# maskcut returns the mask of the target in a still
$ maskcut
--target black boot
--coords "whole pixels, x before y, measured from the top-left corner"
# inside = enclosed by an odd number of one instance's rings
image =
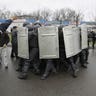
[[[35,75],[40,75],[40,71],[37,65],[33,64],[33,69],[34,67],[33,72]]]
[[[5,69],[8,69],[8,66],[5,66]]]
[[[50,74],[43,74],[43,77],[42,75],[41,80],[45,80],[48,76]]]
[[[87,61],[84,63],[89,64],[89,62]]]
[[[36,75],[40,75],[40,70],[35,70],[34,73]]]
[[[20,79],[25,79],[23,80],[27,79],[28,75],[28,71],[30,63],[29,60],[24,60],[24,64],[22,68],[22,73],[17,77]]]
[[[22,67],[19,67],[15,70],[18,72],[22,72]]]
[[[86,64],[82,64],[83,69],[84,68],[87,68],[87,64],[85,63]]]
[[[77,69],[73,71],[73,76],[75,79],[78,75],[78,73],[79,69]]]
[[[18,59],[20,59],[19,62],[18,67],[17,65],[16,71],[21,72],[22,72],[22,70],[24,63],[24,59],[20,58]]]
[[[23,79],[26,80],[28,76],[27,73],[21,73],[18,77],[19,79]]]

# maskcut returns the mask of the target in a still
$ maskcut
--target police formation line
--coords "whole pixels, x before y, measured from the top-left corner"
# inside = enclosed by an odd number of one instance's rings
[[[88,48],[88,34],[86,25],[81,25],[77,27],[73,25],[65,26],[41,26],[41,24],[37,23],[36,23],[33,25],[27,24],[23,24],[23,27],[19,27],[15,26],[11,29],[12,35],[12,48],[11,57],[14,57],[14,53],[19,62],[18,64],[18,68],[15,70],[18,71],[20,73],[18,77],[20,79],[27,79],[28,75],[28,71],[31,69],[33,73],[34,73],[37,75],[41,75],[41,79],[43,80],[47,78],[51,72],[58,73],[56,72],[65,71],[71,71],[73,77],[77,77],[77,74],[81,65],[83,68],[87,68],[88,60],[88,53],[89,55]]]

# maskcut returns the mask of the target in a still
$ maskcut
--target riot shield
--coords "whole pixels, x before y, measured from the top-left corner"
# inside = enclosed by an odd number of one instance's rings
[[[67,58],[73,56],[74,56],[74,49],[73,36],[73,30],[71,26],[66,26],[68,27],[64,27],[63,30],[64,41],[65,47],[66,56]]]
[[[8,33],[9,32],[12,30],[10,29],[14,27],[12,26],[23,27],[24,22],[26,22],[26,20],[24,19],[19,19],[15,20],[11,23],[7,29]]]
[[[80,33],[80,29],[77,27],[73,28],[74,37],[73,35],[74,43],[74,53],[75,55],[79,53],[81,50],[81,42]]]
[[[18,36],[17,34],[18,40],[18,55],[19,57],[29,59],[29,49],[28,36],[28,29],[24,27],[19,27],[18,30]]]
[[[54,26],[43,26],[45,27],[40,27],[38,30],[38,35],[39,45],[39,49],[40,59],[50,59],[59,58],[59,48],[58,33],[58,28]]]
[[[65,47],[66,57],[68,58],[73,56],[77,54],[81,51],[80,44],[80,33],[79,29],[74,26],[66,26],[68,27],[64,27],[63,30],[64,41]]]
[[[82,25],[80,26],[81,30],[81,48],[84,49],[88,48],[88,37],[87,26],[86,25]]]

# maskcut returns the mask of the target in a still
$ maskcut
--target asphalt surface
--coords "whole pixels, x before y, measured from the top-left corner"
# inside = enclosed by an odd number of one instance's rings
[[[90,49],[89,60],[88,68],[87,69],[81,68],[78,74],[78,78],[73,78],[70,73],[62,72],[63,73],[52,74],[45,80],[40,80],[40,76],[37,76],[32,73],[29,73],[29,76],[27,80],[20,80],[17,78],[18,74],[15,70],[15,69],[17,65],[15,57],[14,59],[10,59],[7,71],[2,64],[2,66],[0,66],[0,96],[96,96],[96,50],[94,50]],[[10,53],[10,48],[9,51]]]

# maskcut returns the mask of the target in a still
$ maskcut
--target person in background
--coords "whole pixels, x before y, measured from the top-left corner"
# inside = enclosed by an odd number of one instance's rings
[[[11,39],[12,46],[11,57],[12,57],[16,56],[17,59],[17,53],[18,53],[17,50],[17,26],[13,26],[12,30],[11,28],[12,36],[12,41]]]
[[[2,49],[6,47],[9,42],[9,37],[7,32],[6,31],[9,26],[12,22],[14,20],[18,18],[14,17],[12,18],[7,20],[3,23],[0,24],[0,62],[1,64],[2,55],[1,57]],[[8,66],[5,66],[5,68],[8,68]]]
[[[2,62],[2,55],[1,57],[3,50],[2,52],[3,48],[6,48],[9,41],[9,37],[7,33],[6,32],[2,32],[0,29],[0,65]],[[8,67],[8,65],[6,63],[5,66],[6,70]]]
[[[96,35],[94,31],[91,32],[92,36],[92,47],[94,50],[95,40],[96,40],[95,35]]]

